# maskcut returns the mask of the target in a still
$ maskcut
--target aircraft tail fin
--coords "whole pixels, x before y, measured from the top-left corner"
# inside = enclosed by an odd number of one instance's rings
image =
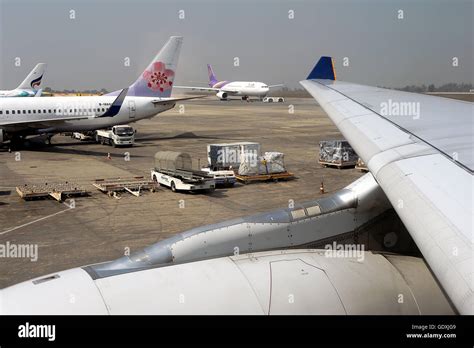
[[[334,66],[334,62],[332,57],[324,56],[322,56],[317,63],[313,69],[310,73],[307,78],[308,80],[313,79],[323,79],[336,80],[336,72]]]
[[[183,40],[183,37],[177,36],[172,36],[162,48],[145,70],[138,78],[128,89],[128,95],[131,96],[156,97],[170,97],[173,85],[180,52]],[[110,95],[117,95],[121,92],[117,91],[109,94]]]
[[[45,72],[47,65],[46,63],[40,63],[35,66],[35,67],[28,75],[25,79],[16,89],[35,90],[35,91],[40,88],[43,76]]]
[[[207,64],[209,80],[209,86],[212,87],[219,81],[217,80],[211,65],[209,64]]]

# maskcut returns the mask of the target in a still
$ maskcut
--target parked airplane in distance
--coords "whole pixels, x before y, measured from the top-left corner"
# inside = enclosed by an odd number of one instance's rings
[[[261,100],[267,95],[271,88],[280,87],[284,84],[272,85],[268,85],[262,82],[234,81],[218,81],[210,64],[208,64],[209,87],[174,86],[177,88],[189,89],[197,91],[205,91],[216,92],[216,96],[221,100],[226,100],[230,97],[241,97],[242,100],[246,100],[250,97],[257,97]]]
[[[19,98],[4,98],[0,100],[0,144],[9,138],[13,146],[20,144],[27,135],[46,134],[50,136],[62,132],[78,132],[95,130],[121,124],[125,124],[152,117],[175,106],[177,101],[198,98],[202,97],[170,98],[183,37],[171,37],[146,69],[131,86],[121,91],[117,91],[103,96],[79,97]]]
[[[10,90],[0,90],[0,97],[28,97],[41,96],[41,88],[42,79],[46,70],[47,64],[45,63],[38,63],[25,79],[16,89]]]

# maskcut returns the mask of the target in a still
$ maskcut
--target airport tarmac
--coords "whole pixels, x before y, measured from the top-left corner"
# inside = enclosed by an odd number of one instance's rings
[[[178,105],[173,109],[153,118],[132,124],[138,131],[135,147],[129,148],[115,148],[89,142],[83,142],[60,135],[53,137],[51,146],[44,145],[40,139],[32,139],[29,146],[17,153],[0,149],[0,244],[38,244],[38,259],[6,257],[0,259],[0,288],[35,277],[74,267],[116,259],[129,250],[133,252],[176,233],[199,226],[288,206],[291,201],[301,202],[320,198],[319,186],[323,180],[327,196],[345,186],[364,174],[354,169],[323,168],[318,164],[319,140],[342,139],[341,134],[312,98],[288,99],[283,103],[244,102],[239,100],[221,102],[211,96],[205,100],[194,100]],[[297,176],[297,180],[275,183],[237,184],[232,188],[219,189],[210,194],[181,194],[162,187],[155,193],[144,192],[139,198],[123,193],[119,199],[111,198],[95,189],[91,183],[94,179],[139,176],[149,177],[155,151],[166,150],[188,152],[203,165],[207,164],[206,146],[210,143],[238,142],[253,141],[261,143],[262,150],[284,152],[287,169]],[[54,200],[22,201],[14,189],[18,185],[62,181],[75,182],[91,191],[90,197],[77,198],[73,209]]]

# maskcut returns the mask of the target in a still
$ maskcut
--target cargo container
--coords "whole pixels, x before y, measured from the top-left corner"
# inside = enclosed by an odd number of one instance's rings
[[[260,143],[250,142],[240,142],[238,143],[210,144],[207,146],[208,160],[209,167],[213,170],[226,169],[232,169],[237,170],[242,162],[259,158],[261,151]]]
[[[358,156],[346,140],[326,140],[324,141],[320,141],[319,163],[325,167],[330,166],[334,166],[339,168],[355,166],[358,160]]]

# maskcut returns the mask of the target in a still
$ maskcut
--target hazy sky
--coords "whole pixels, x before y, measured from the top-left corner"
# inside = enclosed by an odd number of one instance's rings
[[[132,83],[171,35],[184,35],[184,43],[179,62],[176,84],[194,84],[207,81],[206,63],[212,63],[218,79],[262,81],[271,84],[285,83],[290,87],[300,87],[298,81],[305,78],[320,55],[333,55],[336,59],[336,67],[339,79],[371,85],[400,86],[411,84],[458,82],[473,83],[474,62],[473,57],[473,1],[451,0],[391,0],[299,1],[279,0],[257,1],[228,0],[148,1],[29,0],[0,0],[0,89],[15,88],[37,62],[47,62],[49,66],[45,81],[46,85],[55,89],[120,89]],[[124,57],[129,57],[132,63],[129,67],[124,66]],[[15,57],[21,57],[21,67],[15,67]],[[453,57],[458,57],[459,67],[452,67]],[[349,66],[343,66],[343,57],[349,57]],[[234,67],[234,56],[239,58],[240,66]],[[185,19],[179,19],[179,10],[184,10]],[[70,19],[70,9],[75,11],[75,19]],[[403,11],[403,19],[398,19],[399,10]],[[289,18],[292,9],[295,18]]]

